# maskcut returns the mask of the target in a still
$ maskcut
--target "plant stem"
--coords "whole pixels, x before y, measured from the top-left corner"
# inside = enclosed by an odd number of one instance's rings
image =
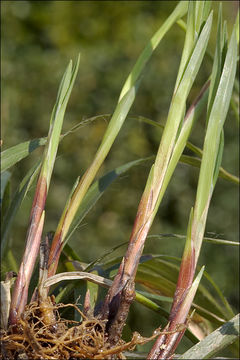
[[[71,60],[64,74],[61,82],[59,88],[56,102],[51,115],[47,144],[46,144],[42,160],[41,169],[37,184],[33,203],[30,216],[29,226],[27,234],[26,245],[18,276],[15,284],[10,308],[9,323],[13,325],[16,324],[22,313],[27,302],[28,293],[28,289],[39,250],[44,221],[44,209],[53,169],[54,164],[59,143],[63,120],[67,104],[78,69],[80,57],[78,56],[77,63],[73,69]]]
[[[27,240],[26,246],[22,262],[19,271],[18,276],[14,288],[10,310],[9,317],[9,324],[15,324],[23,311],[25,306],[27,302],[28,293],[28,289],[31,277],[39,249],[42,232],[44,221],[44,210],[38,223],[36,219],[40,215],[35,213],[31,215],[31,220]],[[40,211],[41,207],[37,209]]]
[[[156,187],[153,186],[153,179],[154,165],[150,172],[146,187],[139,205],[135,221],[127,250],[113,283],[105,299],[101,312],[101,317],[108,320],[107,329],[109,332],[109,339],[114,345],[119,338],[127,317],[130,305],[134,298],[133,294],[134,290],[134,282],[139,262],[144,246],[145,241],[156,213],[156,205],[159,201],[158,195],[162,189],[161,188],[160,184],[156,183]],[[186,131],[187,126],[191,127],[194,112],[208,89],[209,83],[208,81],[203,87],[199,95],[194,101],[186,115],[184,121],[186,126],[183,131],[183,133],[187,133],[191,130]],[[173,172],[176,159],[172,157],[171,167],[169,162],[169,168],[167,172],[169,176],[163,177],[162,184],[162,188],[165,188],[167,181],[169,181]],[[187,135],[179,148],[178,157],[180,157],[187,139]],[[155,194],[155,198],[153,198],[153,194]],[[181,138],[181,133],[178,137]]]

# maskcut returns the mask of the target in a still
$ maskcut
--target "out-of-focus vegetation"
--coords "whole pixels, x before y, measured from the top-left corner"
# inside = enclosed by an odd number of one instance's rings
[[[56,95],[56,91],[63,71],[70,58],[74,58],[81,52],[80,70],[67,108],[64,125],[64,132],[82,120],[100,114],[110,114],[115,108],[121,88],[136,59],[148,40],[176,5],[176,1],[100,1],[40,1],[4,1],[2,5],[2,137],[4,149],[26,140],[47,135],[49,120]],[[84,263],[90,262],[109,249],[128,240],[149,169],[150,162],[133,169],[110,188],[93,209],[70,242]],[[55,230],[68,194],[77,176],[82,174],[91,161],[106,127],[107,117],[103,117],[87,125],[62,141],[60,146],[47,202],[47,217],[44,231]],[[176,24],[163,41],[148,65],[130,115],[141,115],[164,124],[179,64],[183,38],[182,30]],[[150,234],[169,233],[185,234],[190,206],[194,200],[199,170],[185,165],[178,165]],[[128,161],[155,154],[161,133],[153,127],[135,120],[129,116],[102,169],[101,174]],[[207,223],[208,235],[238,241],[238,218],[237,214],[238,200],[237,186],[219,178],[214,194]],[[234,247],[204,243],[199,264],[206,264],[206,268],[234,307],[238,307],[238,280],[235,276],[238,266],[238,253]],[[236,152],[239,128],[233,110],[230,110],[225,125],[225,148],[223,156],[223,167],[234,174],[238,174],[238,156]],[[22,254],[32,198],[31,193],[23,205],[12,235],[16,247],[13,251],[18,263]],[[181,256],[184,244],[183,240],[166,238],[157,239],[152,238],[146,243],[145,253],[165,254]],[[42,151],[38,149],[26,161],[22,161],[14,170],[12,177],[17,185]],[[143,312],[136,304],[130,313],[135,329],[142,329],[144,316],[149,317],[149,325],[159,326],[159,319],[153,318],[147,310],[141,318],[133,315],[138,311]],[[230,28],[235,19],[238,1],[223,2],[223,12]],[[213,65],[209,56],[205,58],[195,85],[196,94]],[[205,125],[204,119],[196,124],[191,135],[191,141],[202,148],[203,141],[202,130]],[[214,49],[216,22],[210,38],[210,49]],[[213,7],[217,9],[219,1]],[[118,252],[123,253],[123,248]]]

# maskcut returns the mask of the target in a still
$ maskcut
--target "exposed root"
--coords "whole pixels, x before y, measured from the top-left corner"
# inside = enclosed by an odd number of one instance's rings
[[[1,343],[1,359],[7,360],[16,359],[22,360],[39,359],[67,359],[71,360],[80,359],[125,359],[122,351],[132,351],[137,344],[143,344],[153,339],[160,334],[160,330],[155,330],[154,334],[149,338],[141,337],[138,333],[134,333],[130,342],[119,341],[115,346],[111,346],[108,340],[108,335],[105,330],[106,322],[97,318],[84,315],[75,304],[54,304],[49,301],[49,308],[41,306],[35,301],[26,306],[23,316],[15,326],[10,326],[7,331],[1,331],[0,337]],[[82,320],[80,323],[76,321],[63,319],[59,314],[59,309],[66,307],[73,307],[80,313]]]

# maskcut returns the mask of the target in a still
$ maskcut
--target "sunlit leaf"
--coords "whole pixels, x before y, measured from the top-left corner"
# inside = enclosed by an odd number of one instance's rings
[[[180,355],[179,359],[207,359],[211,358],[216,355],[221,355],[223,349],[231,344],[239,338],[239,313],[229,321],[224,324],[194,346],[188,350],[182,355]]]
[[[1,172],[2,172],[14,165],[21,160],[27,156],[37,148],[46,144],[47,138],[40,138],[38,139],[32,140],[24,142],[5,150],[1,153]]]

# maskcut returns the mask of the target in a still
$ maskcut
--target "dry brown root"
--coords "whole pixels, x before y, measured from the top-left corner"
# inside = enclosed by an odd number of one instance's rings
[[[137,344],[142,344],[154,339],[161,331],[156,329],[154,333],[150,338],[141,337],[138,333],[134,333],[130,342],[125,343],[122,339],[114,346],[110,346],[105,328],[106,322],[93,317],[88,317],[82,313],[75,304],[53,304],[50,300],[48,309],[45,303],[44,307],[36,302],[33,302],[26,306],[24,314],[15,327],[11,327],[6,331],[1,331],[0,337],[1,343],[1,359],[8,360],[53,359],[67,359],[71,360],[80,359],[125,359],[122,351],[132,351]],[[82,318],[81,322],[67,320],[60,317],[59,312],[59,308],[72,307],[79,312]],[[51,316],[54,312],[54,318]]]

